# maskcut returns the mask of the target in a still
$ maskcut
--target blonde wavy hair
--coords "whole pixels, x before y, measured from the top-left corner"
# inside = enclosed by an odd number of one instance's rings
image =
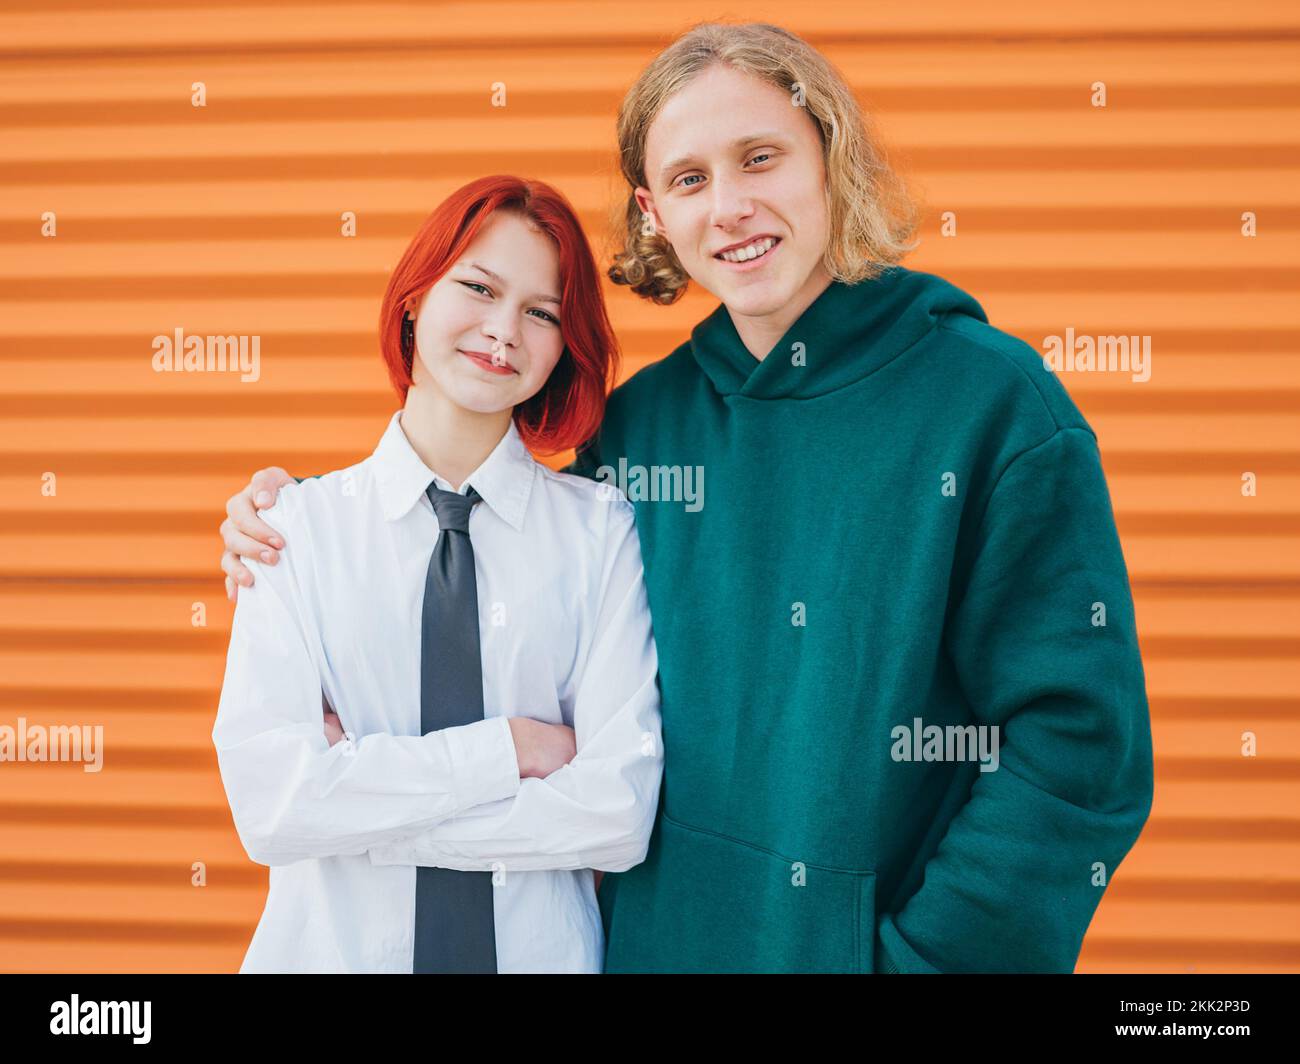
[[[634,195],[636,186],[650,187],[645,179],[646,140],[650,126],[668,100],[699,74],[719,62],[762,79],[789,93],[802,88],[804,108],[820,130],[826,174],[826,192],[830,239],[822,262],[832,277],[850,284],[873,277],[915,248],[920,209],[897,172],[890,166],[884,149],[842,75],[812,46],[786,29],[766,23],[703,23],[693,27],[653,59],[624,97],[617,120],[620,166],[630,189],[622,218],[614,223],[624,247],[615,252],[607,274],[614,283],[630,286],[636,294],[666,306],[682,296],[690,279],[665,237],[643,231],[643,215]]]

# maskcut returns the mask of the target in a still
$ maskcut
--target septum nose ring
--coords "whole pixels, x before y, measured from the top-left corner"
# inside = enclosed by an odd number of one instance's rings
[[[503,346],[500,340],[494,340],[491,350],[491,360],[494,365],[502,366],[506,363]]]

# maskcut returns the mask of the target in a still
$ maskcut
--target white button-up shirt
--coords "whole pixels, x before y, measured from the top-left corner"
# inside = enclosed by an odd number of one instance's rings
[[[422,605],[426,573],[439,528],[425,488],[453,488],[424,465],[405,436],[398,410],[373,453],[355,466],[284,487],[262,517],[287,543],[276,566],[247,560],[256,582],[238,594],[224,682],[212,736],[236,829],[251,860],[270,866],[268,898],[240,972],[412,972],[417,864],[494,873],[495,937],[499,972],[600,972],[605,945],[591,870],[623,871],[644,860],[659,796],[663,759],[656,655],[631,504],[612,486],[551,470],[531,458],[514,425],[467,482],[482,496],[469,518],[478,593],[484,720],[421,734],[420,675]],[[522,716],[575,728],[577,755],[548,777],[521,779],[507,717]],[[331,747],[323,731],[322,698],[336,711],[349,737]]]

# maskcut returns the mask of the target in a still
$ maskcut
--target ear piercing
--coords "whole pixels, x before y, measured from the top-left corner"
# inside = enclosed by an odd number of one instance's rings
[[[401,326],[400,343],[402,351],[404,355],[411,355],[414,344],[414,321],[408,316],[404,314]]]

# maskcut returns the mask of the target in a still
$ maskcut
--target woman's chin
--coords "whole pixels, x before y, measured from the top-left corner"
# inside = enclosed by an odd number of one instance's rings
[[[515,389],[508,388],[503,385],[477,381],[475,382],[460,382],[460,386],[454,389],[449,396],[454,404],[470,412],[481,414],[494,414],[513,409],[518,401],[514,395]]]

